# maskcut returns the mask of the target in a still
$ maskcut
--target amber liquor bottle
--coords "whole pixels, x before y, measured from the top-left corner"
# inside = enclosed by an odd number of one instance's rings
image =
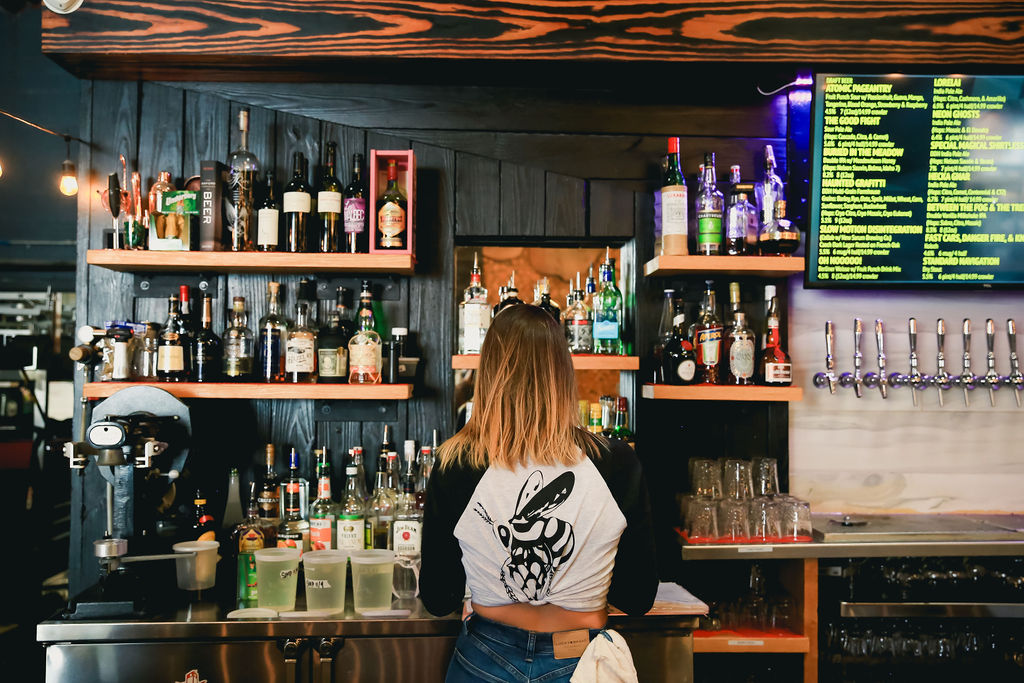
[[[407,200],[398,186],[398,173],[396,160],[390,158],[388,162],[387,177],[387,184],[383,194],[376,200],[377,222],[377,228],[375,236],[377,249],[405,249]]]
[[[723,330],[721,321],[717,315],[715,294],[712,281],[707,280],[702,305],[702,313],[694,328],[694,344],[696,356],[697,374],[697,382],[703,384],[720,384],[721,353]]]

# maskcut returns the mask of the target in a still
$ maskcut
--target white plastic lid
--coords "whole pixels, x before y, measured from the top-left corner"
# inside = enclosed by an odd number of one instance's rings
[[[344,563],[349,556],[349,552],[344,550],[317,550],[304,553],[301,560],[304,564],[329,564]]]
[[[172,548],[175,552],[197,552],[206,551],[219,548],[220,543],[217,541],[198,541],[179,542],[173,545]]]
[[[408,336],[408,329],[404,327],[394,327],[391,331],[392,337],[399,336]]]
[[[774,296],[776,296],[776,285],[765,285],[765,300],[769,299]]]
[[[339,610],[321,609],[319,610],[291,611],[281,612],[278,616],[282,619],[306,620],[309,619],[326,619],[335,617],[341,614],[343,614],[344,610]]]
[[[301,550],[297,548],[266,548],[254,551],[254,556],[257,561],[263,561],[278,562],[283,561],[298,560],[301,555]]]
[[[360,551],[354,551],[349,555],[351,562],[359,564],[381,564],[394,561],[395,554],[393,550],[379,549],[371,549]]]
[[[226,616],[227,619],[274,619],[279,617],[278,612],[268,608],[260,608],[248,608],[238,609],[228,613]]]

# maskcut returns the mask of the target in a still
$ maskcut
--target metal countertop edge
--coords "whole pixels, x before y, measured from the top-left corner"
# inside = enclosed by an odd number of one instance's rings
[[[682,560],[763,559],[825,558],[905,557],[918,556],[1024,556],[1024,540],[1018,541],[978,541],[866,542],[859,543],[823,542],[772,544],[753,544],[731,545],[719,544],[697,545],[683,545],[682,550]]]

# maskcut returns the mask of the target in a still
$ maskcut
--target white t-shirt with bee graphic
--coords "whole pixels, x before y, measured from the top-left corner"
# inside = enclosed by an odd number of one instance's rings
[[[475,605],[498,606],[515,603],[550,604],[574,611],[596,611],[606,607],[608,600],[628,613],[649,608],[657,583],[647,492],[635,454],[627,445],[612,441],[606,453],[594,460],[584,457],[573,466],[528,465],[511,470],[491,466],[482,472],[453,467],[433,472],[427,494],[420,593],[426,607],[435,614],[451,613],[467,587]]]

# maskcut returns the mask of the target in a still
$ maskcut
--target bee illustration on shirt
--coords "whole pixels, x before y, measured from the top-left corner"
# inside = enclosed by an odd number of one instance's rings
[[[541,600],[546,597],[551,580],[558,568],[572,556],[575,542],[572,524],[547,514],[567,500],[574,487],[575,475],[571,472],[565,472],[545,486],[542,472],[533,471],[519,492],[514,515],[506,524],[495,524],[480,503],[478,513],[491,527],[509,555],[501,569],[501,580],[510,598],[521,602],[524,596],[527,601]]]

